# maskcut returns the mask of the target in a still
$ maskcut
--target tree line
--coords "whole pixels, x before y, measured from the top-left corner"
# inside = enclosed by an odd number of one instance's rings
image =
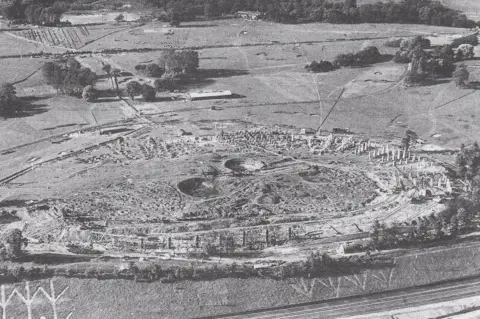
[[[431,0],[403,0],[399,2],[378,2],[371,4],[357,5],[357,0],[346,0],[342,2],[319,0],[220,0],[139,0],[137,4],[158,8],[154,15],[159,19],[168,20],[174,25],[178,25],[183,21],[194,21],[197,15],[212,18],[241,11],[260,11],[266,19],[277,22],[288,23],[323,22],[334,23],[397,23],[420,24],[469,28],[479,24],[469,19],[463,14],[444,6],[440,2]],[[38,24],[58,23],[60,15],[69,10],[91,10],[97,8],[91,3],[85,1],[21,0],[10,0],[1,5],[2,14],[9,20],[23,20]],[[111,9],[116,8],[115,4],[111,4]]]
[[[373,46],[369,46],[355,53],[340,54],[336,56],[333,62],[323,60],[319,62],[313,61],[309,64],[305,66],[305,69],[312,72],[327,72],[332,71],[341,67],[355,66],[359,67],[380,62],[382,58],[382,55],[379,51],[377,47]]]
[[[322,0],[295,0],[184,0],[180,1],[168,0],[142,0],[142,3],[160,8],[166,12],[178,22],[180,20],[187,21],[199,15],[204,15],[208,17],[213,17],[235,13],[239,11],[260,11],[266,19],[277,22],[288,23],[322,22],[335,23],[397,23],[420,24],[470,28],[475,27],[476,23],[460,13],[441,4],[437,1],[427,0],[403,0],[399,2],[378,2],[371,4],[357,5],[357,0],[347,0],[342,2]]]
[[[55,2],[51,0],[13,0],[4,2],[0,6],[0,13],[7,19],[12,20],[15,22],[25,22],[37,25],[52,26],[59,24],[62,14],[68,10],[68,6],[61,2]]]

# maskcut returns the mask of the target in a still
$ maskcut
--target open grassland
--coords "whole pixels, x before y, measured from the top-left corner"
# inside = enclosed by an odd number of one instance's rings
[[[47,45],[28,41],[18,37],[12,35],[6,32],[0,32],[0,44],[1,42],[0,51],[0,56],[13,55],[19,55],[31,53],[38,53],[42,52],[51,53],[62,52],[62,50],[55,48],[50,47]]]
[[[233,46],[262,44],[268,44],[274,41],[290,43],[314,41],[339,41],[355,39],[371,39],[398,36],[413,36],[419,34],[442,33],[455,34],[465,32],[461,29],[429,26],[422,26],[420,32],[418,27],[408,25],[396,24],[391,25],[373,24],[346,25],[316,24],[282,25],[280,29],[278,24],[264,21],[249,21],[238,19],[231,20],[218,20],[211,22],[197,22],[185,23],[177,28],[171,28],[161,23],[152,23],[119,32],[105,37],[102,41],[89,44],[83,47],[87,50],[111,48],[131,49],[140,48],[170,48],[216,46]],[[171,29],[174,34],[165,34]]]
[[[0,79],[0,83],[4,83],[6,82],[13,83],[25,80],[31,76],[35,71],[42,67],[45,62],[45,59],[27,58],[21,59],[0,59],[0,68],[2,69],[2,73]]]

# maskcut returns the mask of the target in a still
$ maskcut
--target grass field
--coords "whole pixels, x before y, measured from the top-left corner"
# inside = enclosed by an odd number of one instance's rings
[[[269,279],[226,279],[204,282],[187,281],[172,284],[156,283],[137,283],[133,281],[53,278],[53,283],[58,292],[68,287],[58,304],[59,314],[63,317],[73,311],[72,318],[100,318],[104,319],[117,318],[188,318],[277,306],[362,294],[368,292],[381,291],[421,285],[438,281],[478,274],[476,266],[478,262],[478,244],[469,244],[459,249],[452,247],[438,247],[425,251],[397,257],[395,268],[368,270],[361,273],[329,278],[309,279],[291,279],[284,281],[277,281]],[[51,306],[40,294],[33,307],[35,314],[47,316],[51,313]],[[26,314],[25,306],[17,302],[17,307],[9,310],[9,314],[14,314],[18,317]],[[43,280],[30,283],[32,287],[42,286],[49,289],[48,282]],[[11,286],[6,289],[7,294],[12,290]],[[22,288],[23,284],[17,284],[16,287]]]

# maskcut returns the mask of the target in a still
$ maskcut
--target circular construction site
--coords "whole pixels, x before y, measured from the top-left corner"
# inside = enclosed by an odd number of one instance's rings
[[[257,160],[249,158],[234,158],[226,161],[224,165],[227,168],[235,172],[252,172],[257,171],[265,167],[266,165],[265,163],[259,160]]]
[[[203,178],[197,177],[193,177],[195,178],[190,178],[179,182],[177,186],[180,192],[193,197],[202,198],[210,198],[218,196],[219,192],[214,185],[209,182]]]

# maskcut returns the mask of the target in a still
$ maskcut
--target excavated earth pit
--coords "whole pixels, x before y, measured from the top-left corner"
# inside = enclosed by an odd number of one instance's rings
[[[209,183],[206,179],[198,177],[190,178],[179,182],[177,186],[180,191],[185,194],[193,197],[202,198],[210,198],[218,196],[220,193],[213,184]]]
[[[265,163],[259,160],[255,160],[250,158],[234,158],[226,161],[224,165],[227,168],[235,172],[252,172],[257,171],[265,167],[266,165]]]

